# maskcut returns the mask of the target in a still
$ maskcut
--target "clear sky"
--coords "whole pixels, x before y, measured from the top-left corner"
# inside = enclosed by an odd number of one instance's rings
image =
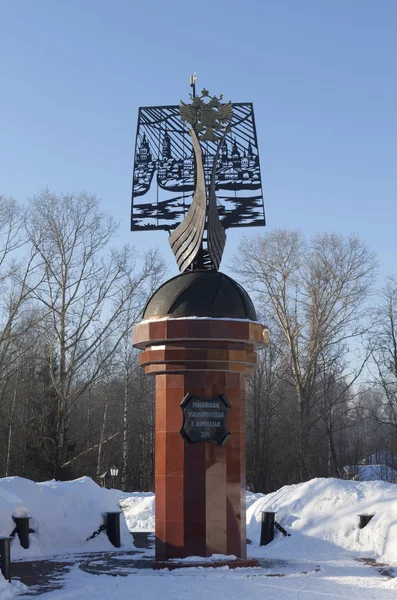
[[[45,186],[55,191],[87,190],[99,196],[103,209],[113,213],[121,223],[120,241],[130,241],[142,248],[158,244],[170,264],[170,275],[178,272],[164,232],[129,233],[131,181],[134,144],[138,106],[172,104],[189,99],[189,75],[196,70],[198,91],[204,87],[235,102],[253,101],[256,118],[268,228],[297,228],[309,234],[324,231],[358,234],[375,250],[379,258],[382,276],[397,271],[397,0],[160,0],[0,0],[0,192],[24,201]],[[262,231],[256,228],[230,230],[222,269],[228,272],[227,264],[241,237]]]

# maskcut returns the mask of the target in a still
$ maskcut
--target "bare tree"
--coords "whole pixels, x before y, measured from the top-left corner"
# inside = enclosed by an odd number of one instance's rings
[[[280,425],[285,416],[280,409],[282,405],[281,396],[283,396],[284,387],[283,378],[285,366],[279,348],[278,340],[269,321],[270,315],[259,318],[272,329],[272,344],[267,348],[259,351],[254,375],[247,380],[246,405],[247,435],[247,485],[254,491],[268,492],[272,490],[276,479],[275,474],[280,469],[280,452],[278,452],[278,442],[280,434]]]
[[[311,432],[319,417],[314,409],[316,401],[315,394],[321,356],[331,347],[348,348],[348,341],[363,334],[368,325],[365,321],[365,302],[369,295],[376,265],[374,256],[367,247],[354,236],[345,237],[334,234],[316,235],[308,242],[298,231],[276,230],[266,235],[243,241],[239,249],[238,258],[233,266],[249,288],[257,294],[264,306],[273,310],[285,341],[284,348],[285,358],[288,362],[297,397],[300,477],[303,481],[313,475],[313,449],[311,445]]]
[[[47,345],[47,366],[57,403],[55,435],[51,441],[54,449],[53,464],[54,478],[62,477],[62,468],[70,464],[73,454],[86,451],[86,447],[77,450],[74,441],[70,439],[69,424],[71,411],[82,394],[99,379],[104,365],[110,360],[124,336],[138,317],[147,296],[163,274],[163,264],[156,252],[149,252],[143,257],[139,257],[135,249],[129,246],[118,249],[111,248],[110,244],[117,230],[117,225],[112,217],[100,212],[98,200],[94,196],[84,193],[57,196],[45,190],[32,199],[26,228],[29,240],[38,256],[37,265],[41,272],[40,277],[41,283],[33,290],[34,296],[47,311],[45,330]]]
[[[3,465],[3,471],[5,475],[9,474],[11,454],[11,446],[13,441],[15,413],[17,405],[18,371],[23,359],[21,354],[27,352],[27,346],[23,347],[17,341],[31,328],[34,321],[34,313],[31,301],[31,295],[36,251],[28,246],[24,229],[24,219],[22,209],[14,199],[0,195],[0,396],[1,400],[0,409],[0,426],[3,425],[6,436],[5,461]]]
[[[125,335],[120,346],[118,354],[119,362],[122,369],[121,375],[123,383],[123,387],[122,396],[123,400],[121,433],[122,445],[120,474],[121,478],[121,488],[124,492],[127,488],[128,476],[130,469],[129,437],[131,433],[130,421],[134,418],[131,411],[132,397],[131,388],[133,381],[134,372],[139,368],[137,353],[136,349],[132,348],[131,340],[129,335]]]
[[[29,302],[31,298],[32,284],[36,251],[27,247],[27,241],[24,231],[24,222],[21,208],[14,199],[0,196],[0,380],[4,369],[9,370],[12,362],[12,346],[16,336],[21,335],[26,327],[30,327],[31,320],[26,318],[31,309]]]
[[[353,367],[345,357],[349,349],[340,344],[328,349],[319,359],[317,384],[315,393],[317,398],[317,410],[319,417],[317,428],[327,443],[327,476],[343,477],[343,465],[340,461],[337,443],[343,433],[346,436],[349,429],[355,425],[355,420],[350,418],[351,414],[355,412],[360,398],[360,391],[357,384],[369,357],[369,353],[355,363]]]
[[[380,394],[374,410],[376,418],[379,424],[390,426],[390,432],[394,439],[394,445],[397,449],[397,276],[392,276],[387,279],[386,284],[382,291],[381,300],[374,312],[374,320],[376,320],[376,328],[369,344],[373,366],[373,381]]]

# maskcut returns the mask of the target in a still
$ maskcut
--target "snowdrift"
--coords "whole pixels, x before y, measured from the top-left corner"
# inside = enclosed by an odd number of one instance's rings
[[[119,499],[123,494],[115,490],[108,490],[100,487],[87,477],[65,482],[53,481],[38,483],[19,477],[0,478],[0,535],[10,535],[15,526],[12,516],[31,516],[30,527],[36,531],[30,537],[30,549],[23,550],[16,535],[11,543],[12,559],[40,556],[70,551],[114,550],[104,531],[91,540],[85,541],[103,524],[103,512],[120,510]],[[132,547],[132,540],[124,518],[120,515],[121,545]]]
[[[320,554],[339,553],[342,549],[355,554],[374,557],[384,561],[397,563],[397,486],[383,481],[358,482],[329,478],[331,479],[315,479],[302,483],[285,487],[254,502],[247,510],[247,537],[253,541],[252,555],[258,554],[260,534],[261,511],[276,511],[276,519],[292,536],[287,538],[277,532],[273,543],[260,549],[261,554],[286,557],[307,556],[314,557]],[[375,514],[365,529],[359,530],[359,514]]]
[[[12,597],[12,590],[9,588],[11,587],[8,582],[4,578],[1,572],[0,573],[0,598],[5,600],[11,597]]]
[[[129,531],[133,532],[137,531],[154,532],[155,528],[155,495],[152,493],[124,493],[120,499],[120,505],[123,511]]]
[[[247,537],[252,541],[249,550],[251,556],[267,556],[277,558],[300,557],[314,558],[320,555],[338,555],[343,552],[374,557],[389,563],[397,563],[397,486],[383,481],[360,482],[335,479],[314,479],[307,482],[284,487],[276,492],[266,495],[247,492]],[[40,483],[17,477],[0,479],[0,535],[9,535],[14,528],[13,516],[31,516],[30,526],[36,531],[30,538],[31,544],[29,550],[22,549],[16,536],[11,543],[12,559],[47,556],[69,552],[79,552],[114,549],[104,531],[93,539],[86,541],[103,523],[103,512],[123,509],[120,520],[122,548],[131,548],[133,544],[131,531],[154,531],[155,497],[153,493],[124,493],[118,490],[107,490],[100,487],[87,477],[68,482],[51,481]],[[259,548],[261,513],[266,510],[276,512],[276,519],[292,536],[286,538],[276,531],[275,540],[266,547]],[[375,515],[364,530],[358,529],[358,514],[370,513]]]

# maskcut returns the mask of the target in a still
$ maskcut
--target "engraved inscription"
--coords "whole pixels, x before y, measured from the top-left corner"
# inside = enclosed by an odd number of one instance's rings
[[[230,435],[227,424],[227,417],[230,404],[225,395],[209,398],[201,398],[188,393],[181,404],[183,416],[183,422],[180,432],[186,443],[193,443],[203,441],[210,441],[222,445],[226,442],[228,435]]]

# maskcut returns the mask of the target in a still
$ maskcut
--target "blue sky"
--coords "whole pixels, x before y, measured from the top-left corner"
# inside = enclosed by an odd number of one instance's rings
[[[24,201],[45,186],[55,191],[87,190],[99,196],[103,209],[113,213],[121,223],[120,242],[129,241],[142,248],[158,244],[170,264],[170,275],[178,272],[164,232],[129,233],[129,218],[134,139],[138,106],[175,103],[188,99],[190,73],[197,71],[197,86],[225,96],[225,100],[253,102],[257,126],[268,228],[297,228],[308,234],[325,231],[356,233],[374,249],[379,257],[381,277],[396,271],[397,113],[397,4],[396,0],[253,0],[147,1],[107,0],[0,0],[0,191]],[[227,265],[241,237],[260,233],[260,228],[230,230],[222,270],[228,272]]]

